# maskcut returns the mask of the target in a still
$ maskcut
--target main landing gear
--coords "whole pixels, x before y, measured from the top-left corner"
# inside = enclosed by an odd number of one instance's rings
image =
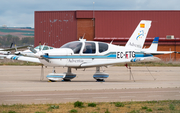
[[[97,80],[97,82],[102,82],[103,81],[104,83],[104,79],[105,79],[109,77],[109,74],[102,72],[100,72],[100,67],[96,67],[96,72],[93,76],[93,78]]]
[[[66,81],[72,81],[70,80],[76,77],[76,74],[74,74],[71,72],[71,68],[68,67],[68,68],[67,72],[63,73],[56,73],[54,68],[53,73],[49,73],[46,77],[48,79],[50,80],[48,81],[54,82],[59,80]]]
[[[48,79],[50,80],[48,81],[54,82],[59,80],[66,81],[72,81],[70,80],[76,77],[76,74],[73,74],[71,70],[72,69],[68,67],[67,72],[63,73],[56,73],[55,68],[54,68],[53,72],[48,74],[46,77]],[[93,76],[94,80],[95,78],[97,82],[104,82],[104,78],[105,79],[109,77],[109,74],[102,72],[100,72],[100,67],[96,67],[96,72]]]

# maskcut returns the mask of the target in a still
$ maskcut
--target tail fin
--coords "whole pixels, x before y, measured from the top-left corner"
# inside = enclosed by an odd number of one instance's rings
[[[175,52],[173,51],[157,51],[158,45],[159,37],[155,37],[151,45],[148,49],[143,49],[141,50],[145,53],[144,54],[159,55],[164,54],[170,54]]]
[[[150,27],[151,27],[151,22],[153,21],[145,20],[141,20],[140,22],[133,33],[128,41],[125,46],[125,47],[129,47],[133,48],[132,47],[136,49],[142,49],[143,46],[147,35]]]
[[[151,45],[148,49],[148,51],[157,51],[158,45],[159,37],[155,37]]]

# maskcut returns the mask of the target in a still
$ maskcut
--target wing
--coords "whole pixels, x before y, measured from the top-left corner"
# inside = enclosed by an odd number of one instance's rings
[[[2,59],[6,58],[7,55],[1,55],[0,53],[0,59]]]
[[[6,58],[14,60],[17,60],[30,62],[41,63],[39,59],[39,58],[28,57],[22,56],[11,55],[7,55]]]
[[[90,62],[82,63],[81,66],[83,68],[90,67],[105,66],[110,65],[123,64],[127,63],[140,62],[154,62],[162,60],[157,57],[143,57],[145,58],[141,58],[127,59],[117,60],[109,61],[105,61],[101,62],[103,61]]]
[[[8,48],[6,49],[0,50],[3,51],[9,51],[17,49],[16,48]],[[18,47],[17,48],[18,49],[21,49],[29,47],[29,44],[28,46],[24,46]]]
[[[89,62],[83,63],[82,62],[81,67],[91,67],[102,66],[113,65],[122,63],[126,63],[131,62],[131,59],[124,59],[122,60],[117,60],[109,61],[105,61],[101,62],[103,61]]]

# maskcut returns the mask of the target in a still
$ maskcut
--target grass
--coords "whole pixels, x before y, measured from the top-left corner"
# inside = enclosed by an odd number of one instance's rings
[[[83,104],[85,103],[78,101],[77,100],[74,104],[74,107],[79,107],[80,108],[84,107]]]
[[[124,103],[120,102],[115,102],[115,106],[118,107],[124,107]]]
[[[171,113],[171,112],[175,113],[179,113],[180,111],[180,100],[166,100],[162,101],[145,101],[141,102],[137,101],[123,102],[94,102],[90,103],[77,101],[77,102],[72,103],[68,103],[50,104],[31,104],[25,105],[27,104],[22,104],[4,105],[5,104],[0,105],[0,113],[121,113],[119,112],[126,113],[124,112],[131,113],[149,113],[153,112],[158,113]],[[125,106],[123,107],[116,107],[116,103],[121,103]],[[80,106],[84,106],[82,107],[74,107],[75,103],[78,103],[75,105]],[[95,107],[89,106],[89,104],[96,105]]]
[[[169,107],[170,110],[175,110],[175,106],[172,104],[170,104]]]
[[[96,103],[88,103],[88,107],[96,107]]]

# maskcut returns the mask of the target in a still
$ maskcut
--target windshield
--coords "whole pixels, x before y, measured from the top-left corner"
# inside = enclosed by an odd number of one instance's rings
[[[35,49],[40,49],[41,47],[42,50],[46,50],[53,49],[53,47],[48,46],[44,46],[43,45],[35,47]]]
[[[59,48],[69,48],[73,50],[74,54],[79,54],[80,51],[82,46],[82,42],[70,42],[66,44],[65,44]]]

